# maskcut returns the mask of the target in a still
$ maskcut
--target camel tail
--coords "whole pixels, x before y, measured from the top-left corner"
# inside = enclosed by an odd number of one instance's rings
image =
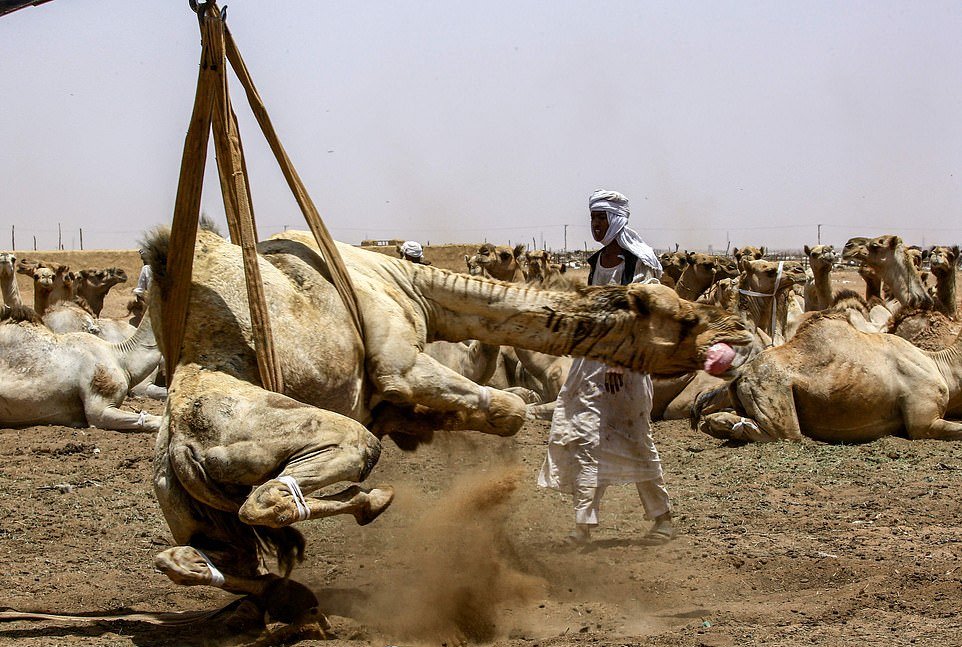
[[[691,430],[696,430],[700,418],[706,413],[726,408],[732,408],[738,400],[735,389],[740,377],[736,377],[735,379],[714,389],[702,392],[697,397],[690,410],[689,421]]]
[[[170,229],[166,226],[159,226],[146,233],[140,242],[140,248],[146,251],[146,259],[151,268],[153,282],[161,287],[161,295],[166,294],[170,284],[170,277],[167,272],[170,237]],[[202,215],[200,219],[200,229],[214,233],[220,236],[221,234],[214,221],[206,215]]]

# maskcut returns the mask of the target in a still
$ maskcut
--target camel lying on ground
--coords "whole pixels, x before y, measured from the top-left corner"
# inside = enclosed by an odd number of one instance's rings
[[[375,434],[417,434],[444,429],[471,429],[504,436],[516,433],[525,420],[525,403],[515,395],[475,384],[420,352],[428,341],[476,339],[489,344],[518,346],[552,354],[594,357],[622,367],[663,375],[681,374],[702,366],[712,343],[747,344],[751,337],[737,319],[715,307],[685,302],[665,286],[641,285],[583,288],[576,292],[552,292],[449,272],[342,245],[337,246],[353,281],[364,324],[364,339],[357,337],[346,308],[328,279],[329,270],[310,233],[288,231],[258,245],[259,265],[285,390],[282,395],[261,389],[255,359],[240,248],[207,231],[198,232],[184,341],[157,441],[154,466],[155,492],[177,546],[157,555],[156,566],[178,584],[210,585],[260,597],[281,579],[264,568],[263,556],[274,554],[286,575],[304,549],[304,538],[290,525],[306,519],[351,513],[359,523],[369,523],[392,502],[390,488],[364,490],[354,484],[337,494],[315,493],[326,485],[364,480],[378,459],[380,443]],[[147,241],[154,278],[149,311],[158,327],[167,296],[166,235],[156,233]]]
[[[892,434],[906,434],[910,439],[930,438],[948,440],[962,440],[962,423],[945,420],[946,412],[957,412],[962,404],[962,335],[948,349],[929,353],[894,335],[862,332],[853,327],[844,313],[817,313],[803,323],[794,337],[784,345],[768,349],[743,366],[729,386],[702,395],[692,411],[692,425],[717,438],[744,441],[800,440],[803,436],[826,442],[867,442]],[[734,412],[716,410],[720,407],[734,408]]]
[[[112,344],[87,333],[55,334],[45,327],[34,312],[22,307],[5,309],[5,322],[0,325],[0,427],[21,427],[44,424],[71,426],[92,426],[104,429],[157,431],[160,417],[123,411],[119,408],[132,385],[142,381],[156,368],[160,355],[153,337],[149,319],[128,339],[118,344]]]

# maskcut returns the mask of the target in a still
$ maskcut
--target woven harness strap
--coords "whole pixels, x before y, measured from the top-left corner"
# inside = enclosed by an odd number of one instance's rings
[[[772,293],[763,293],[739,288],[739,293],[747,296],[772,298],[772,308],[770,326],[770,334],[772,341],[772,345],[774,345],[774,335],[776,323],[776,317],[777,299],[774,298],[778,291],[779,285],[783,272],[783,267],[784,261],[779,261],[777,269],[777,273]]]

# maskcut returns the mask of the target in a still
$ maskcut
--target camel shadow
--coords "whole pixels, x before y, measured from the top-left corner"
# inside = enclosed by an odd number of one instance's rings
[[[264,628],[247,629],[233,628],[225,622],[225,616],[245,598],[238,598],[227,605],[214,615],[192,622],[174,625],[161,625],[139,620],[128,620],[121,617],[136,612],[128,608],[71,614],[72,617],[118,615],[116,619],[91,620],[88,625],[78,621],[63,620],[63,624],[56,626],[48,624],[14,628],[6,628],[0,625],[0,642],[8,638],[14,644],[24,640],[40,638],[54,639],[59,638],[66,642],[80,638],[96,639],[107,634],[121,634],[137,647],[166,647],[173,645],[188,647],[203,647],[241,645],[255,641],[264,634]],[[367,594],[358,589],[321,588],[314,591],[319,603],[319,607],[325,614],[350,617],[356,608],[368,598]],[[34,621],[28,620],[16,620],[21,624]],[[51,623],[49,619],[40,622]]]

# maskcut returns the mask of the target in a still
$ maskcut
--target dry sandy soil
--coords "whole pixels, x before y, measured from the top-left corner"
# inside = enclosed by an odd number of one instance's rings
[[[333,627],[334,645],[440,644],[463,632],[471,642],[524,647],[649,644],[662,646],[787,645],[962,645],[962,539],[958,495],[962,474],[962,444],[892,438],[853,447],[811,443],[730,446],[690,430],[684,422],[656,423],[655,430],[675,508],[680,536],[666,546],[645,546],[640,540],[647,526],[632,488],[612,488],[606,497],[601,528],[588,549],[569,550],[561,542],[571,523],[570,505],[565,496],[536,488],[535,480],[545,449],[547,423],[533,422],[511,440],[453,433],[413,453],[403,453],[388,441],[370,482],[393,484],[399,492],[394,506],[370,526],[358,527],[346,516],[300,524],[308,540],[307,557],[293,575],[315,591]],[[176,587],[152,568],[152,557],[172,542],[151,490],[152,435],[51,427],[0,431],[0,607],[64,613],[203,610],[216,608],[235,598],[219,590]],[[233,635],[214,619],[185,627],[163,627],[128,621],[91,623],[0,622],[0,645],[43,647],[67,645],[154,646],[271,643],[269,635]],[[108,300],[108,313],[121,314],[132,284]],[[159,412],[160,403],[130,400],[128,407]],[[127,272],[135,282],[139,259],[130,252]],[[308,638],[299,645],[333,644]]]

